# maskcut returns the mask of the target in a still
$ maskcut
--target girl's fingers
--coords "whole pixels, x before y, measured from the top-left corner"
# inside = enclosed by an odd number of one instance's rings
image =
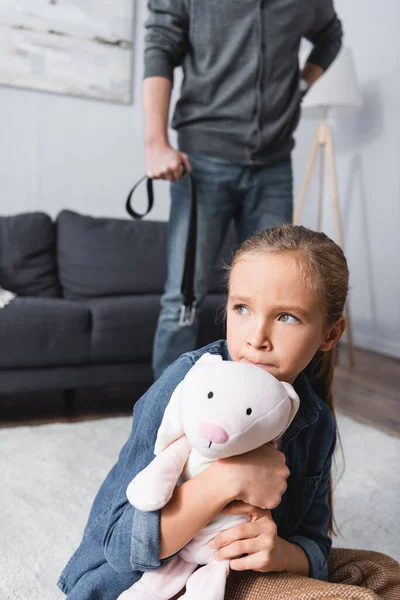
[[[258,551],[258,552],[241,557],[230,560],[230,569],[236,571],[252,570],[257,571],[268,571],[268,562],[263,551]]]
[[[246,523],[240,524],[233,527],[225,530],[221,532],[212,540],[208,544],[210,548],[216,550],[239,540],[243,540],[253,538],[259,534],[259,525],[255,522],[248,522]]]
[[[259,552],[262,548],[262,541],[256,537],[256,538],[236,540],[236,541],[230,544],[223,547],[217,552],[214,554],[214,558],[219,561],[237,559],[237,558],[247,554],[252,555]]]
[[[272,512],[268,509],[261,509],[256,507],[251,514],[251,520],[252,522],[257,521],[261,519],[269,519],[273,521],[271,513]]]
[[[233,515],[240,514],[250,514],[252,509],[253,509],[252,505],[246,503],[238,500],[236,500],[227,505],[221,512],[223,514],[229,514]]]
[[[249,515],[251,521],[255,521],[261,518],[266,517],[270,517],[272,520],[271,512],[267,509],[262,509],[241,501],[234,501],[225,507],[221,512],[224,514],[236,515],[245,514]]]

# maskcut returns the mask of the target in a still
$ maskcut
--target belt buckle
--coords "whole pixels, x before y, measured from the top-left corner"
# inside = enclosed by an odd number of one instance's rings
[[[189,306],[185,306],[184,303],[181,307],[179,323],[179,325],[183,327],[186,326],[190,326],[193,324],[195,316],[196,309],[194,305]]]

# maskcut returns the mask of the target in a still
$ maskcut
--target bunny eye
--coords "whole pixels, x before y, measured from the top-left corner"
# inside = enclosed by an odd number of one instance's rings
[[[247,416],[248,415],[251,415],[252,413],[252,409],[250,408],[249,407],[246,411]]]
[[[212,391],[211,390],[208,394],[208,398],[211,398],[209,399],[213,398],[214,395]]]

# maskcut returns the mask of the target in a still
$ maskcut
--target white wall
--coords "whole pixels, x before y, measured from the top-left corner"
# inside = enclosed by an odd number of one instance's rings
[[[344,23],[346,44],[352,48],[364,99],[363,110],[335,125],[335,136],[340,197],[345,235],[345,246],[351,269],[351,310],[356,345],[400,357],[400,278],[399,274],[400,242],[399,228],[400,224],[400,93],[398,83],[400,47],[397,31],[400,10],[397,0],[388,0],[383,4],[354,0],[336,0],[336,7]],[[124,204],[128,189],[144,172],[141,92],[143,36],[142,24],[145,18],[145,0],[139,0],[137,4],[136,25],[134,103],[130,106],[0,87],[0,214],[9,214],[40,209],[55,217],[62,207],[93,215],[125,217]],[[315,124],[302,121],[297,132],[297,146],[294,154],[295,188],[297,197],[311,146]],[[169,210],[168,183],[158,183],[156,187],[156,205],[152,219],[167,219]],[[315,226],[315,180],[308,196],[302,220],[306,225]],[[328,234],[334,235],[328,194],[324,225]],[[140,209],[145,205],[145,188],[139,191],[135,204]]]
[[[383,3],[367,2],[363,0],[335,0],[335,6],[343,22],[345,33],[345,44],[351,48],[362,92],[364,105],[361,111],[334,124],[339,190],[346,251],[349,260],[351,275],[351,313],[356,344],[361,347],[400,357],[400,167],[400,89],[398,83],[400,60],[400,44],[396,24],[400,15],[400,7],[397,0],[387,0]],[[297,196],[302,182],[314,135],[316,123],[302,120],[297,132],[297,143],[294,160]],[[316,215],[318,172],[317,168],[301,222],[311,227],[316,227]],[[326,211],[324,221],[324,230],[333,237],[334,233],[331,199],[328,188],[325,192]]]
[[[133,106],[127,106],[109,102],[104,102],[4,87],[0,88],[0,213],[7,214],[40,209],[55,216],[63,207],[93,215],[125,217],[125,200],[130,187],[144,173],[143,138],[141,95],[143,40],[143,22],[145,18],[145,1],[141,0],[137,3],[136,10]],[[162,182],[156,186],[158,204],[152,215],[153,219],[167,219],[169,210],[168,199],[168,184]],[[145,187],[138,192],[135,204],[141,210],[145,205]]]

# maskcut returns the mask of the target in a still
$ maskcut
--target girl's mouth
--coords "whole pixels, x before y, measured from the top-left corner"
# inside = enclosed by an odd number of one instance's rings
[[[251,364],[258,367],[266,369],[267,368],[271,368],[275,367],[275,365],[267,363],[256,362],[243,358],[242,361],[246,363]]]

